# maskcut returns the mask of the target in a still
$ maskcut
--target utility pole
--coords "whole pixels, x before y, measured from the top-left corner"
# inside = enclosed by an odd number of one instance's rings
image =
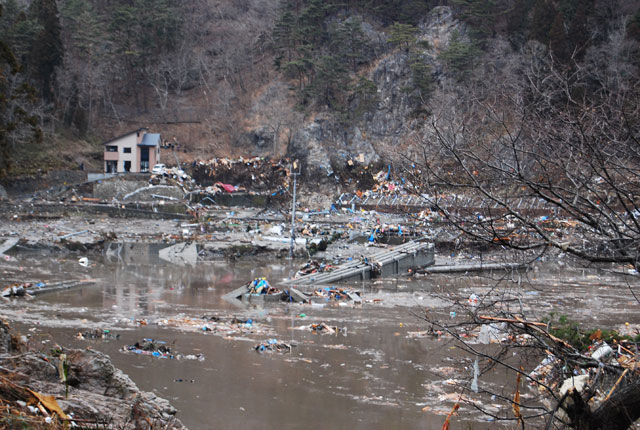
[[[298,165],[298,161],[297,160],[293,162],[291,170],[291,174],[293,177],[293,197],[292,204],[291,227],[291,242],[290,247],[289,258],[292,259],[294,254],[295,240],[295,220],[296,198],[296,193],[297,177],[300,173]]]

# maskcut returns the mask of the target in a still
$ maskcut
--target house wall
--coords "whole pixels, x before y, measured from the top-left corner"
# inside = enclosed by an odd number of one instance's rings
[[[140,172],[141,171],[140,166],[141,159],[140,148],[138,145],[141,143],[146,132],[145,130],[139,130],[137,133],[136,137],[135,146],[135,158],[136,172]]]
[[[136,163],[136,157],[137,147],[135,143],[136,141],[134,136],[128,137],[127,138],[119,145],[119,151],[121,158],[119,162],[119,171],[124,172],[124,162],[128,160],[131,164],[130,172],[139,172],[139,167]],[[131,153],[124,153],[124,148],[130,148]]]
[[[124,172],[124,161],[131,161],[131,168],[130,172],[139,172],[138,149],[137,145],[138,139],[137,133],[131,133],[130,135],[124,136],[105,145],[104,160],[117,160],[117,172]],[[106,146],[115,146],[118,148],[117,152],[106,152]],[[131,148],[131,153],[124,153],[124,148],[126,147]]]
[[[155,147],[150,147],[149,150],[149,156],[150,170],[154,165],[159,163],[159,148]]]

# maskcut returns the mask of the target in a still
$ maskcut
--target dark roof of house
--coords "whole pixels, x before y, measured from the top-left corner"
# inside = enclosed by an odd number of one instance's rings
[[[103,145],[109,144],[110,143],[114,141],[130,135],[136,133],[138,133],[143,130],[148,130],[148,128],[144,127],[137,129],[123,134],[115,137],[111,139],[104,142],[103,141]]]
[[[137,146],[159,146],[160,144],[160,134],[156,133],[146,133],[144,136],[142,142]]]

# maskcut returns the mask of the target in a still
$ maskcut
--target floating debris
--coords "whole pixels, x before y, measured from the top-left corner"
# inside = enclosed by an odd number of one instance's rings
[[[202,354],[192,354],[186,355],[177,353],[170,348],[164,341],[160,341],[148,338],[146,338],[139,342],[134,343],[136,344],[124,346],[121,351],[123,352],[144,355],[150,355],[155,357],[164,359],[193,360],[204,361],[206,357]]]
[[[83,332],[77,332],[76,338],[80,340],[95,339],[119,339],[120,335],[112,332],[108,329],[93,329],[95,330],[90,330]]]
[[[178,316],[171,318],[157,320],[156,324],[160,326],[177,328],[182,330],[197,331],[207,334],[213,334],[225,337],[235,335],[255,334],[260,335],[272,335],[272,329],[264,324],[257,322],[250,318],[243,319],[235,317],[227,317],[209,316],[205,315],[199,318],[194,318],[183,316]]]
[[[362,303],[362,299],[359,292],[353,289],[342,288],[332,287],[325,287],[317,289],[313,292],[313,298],[322,298],[328,301],[341,301],[350,300],[356,303]]]
[[[255,350],[260,353],[265,352],[269,352],[290,353],[294,345],[283,342],[281,342],[276,339],[270,339],[265,342],[263,342],[255,346]]]

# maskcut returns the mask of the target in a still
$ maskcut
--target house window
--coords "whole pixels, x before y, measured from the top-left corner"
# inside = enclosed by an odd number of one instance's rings
[[[123,153],[131,153],[131,147],[124,147],[123,149]]]
[[[118,152],[118,148],[117,146],[109,145],[107,146],[106,147],[106,152]]]

